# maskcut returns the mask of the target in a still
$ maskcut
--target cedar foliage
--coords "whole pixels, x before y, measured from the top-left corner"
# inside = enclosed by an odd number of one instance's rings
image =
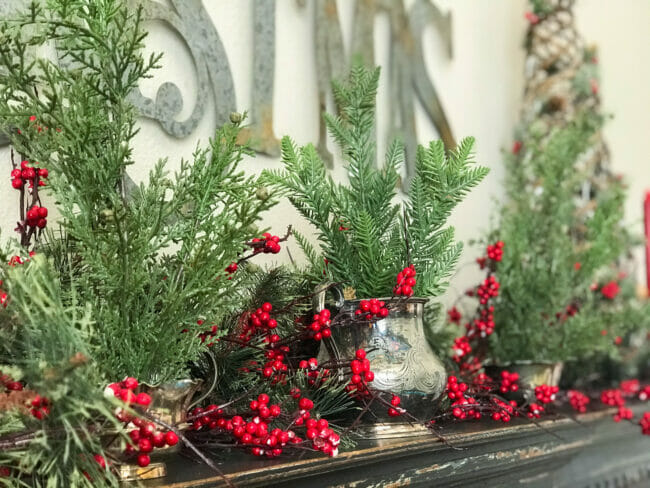
[[[198,147],[189,161],[183,161],[178,172],[169,175],[163,160],[157,163],[145,183],[130,185],[125,170],[134,163],[132,145],[138,131],[135,110],[129,101],[129,93],[159,65],[160,55],[143,56],[142,9],[131,9],[121,0],[52,0],[45,7],[36,1],[22,18],[0,22],[0,123],[20,130],[9,134],[17,151],[51,171],[50,188],[62,218],[63,235],[52,238],[43,249],[69,267],[61,271],[62,283],[75,287],[79,304],[89,309],[98,327],[89,339],[102,372],[113,381],[131,375],[153,385],[187,375],[186,363],[203,352],[199,340],[193,340],[197,319],[218,320],[223,302],[238,280],[227,280],[223,270],[243,251],[243,244],[262,233],[255,228],[261,212],[273,206],[273,198],[256,198],[257,178],[244,176],[238,165],[249,150],[238,143],[239,124],[226,124],[205,147]],[[33,58],[29,53],[55,42],[59,59]],[[191,331],[181,340],[181,332],[185,327]]]
[[[296,232],[296,237],[309,262],[311,274],[314,280],[330,279],[355,289],[358,298],[391,296],[397,273],[407,265],[414,264],[418,274],[415,296],[436,296],[442,293],[462,251],[462,244],[454,241],[454,229],[444,225],[452,210],[472,187],[478,184],[488,172],[486,168],[475,165],[472,159],[473,138],[463,139],[457,149],[446,154],[441,140],[417,148],[415,173],[409,192],[403,203],[396,203],[398,196],[399,168],[404,162],[404,148],[401,141],[395,140],[389,145],[383,166],[376,168],[375,139],[375,102],[380,69],[370,70],[357,64],[351,71],[347,81],[333,83],[333,92],[339,115],[323,114],[329,132],[340,148],[347,165],[348,185],[335,183],[313,145],[298,147],[288,136],[282,139],[282,160],[285,168],[280,171],[265,171],[264,176],[270,183],[285,193],[298,211],[316,229],[320,250],[315,249],[304,236]]]

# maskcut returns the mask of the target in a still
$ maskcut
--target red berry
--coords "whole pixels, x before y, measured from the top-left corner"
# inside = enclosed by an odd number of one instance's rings
[[[304,397],[300,399],[299,404],[300,409],[305,410],[311,410],[313,407],[313,403],[312,401]]]
[[[136,397],[135,402],[139,405],[143,406],[144,407],[148,407],[151,403],[151,396],[146,393],[138,393]]]
[[[152,435],[151,440],[154,446],[155,447],[159,448],[164,447],[165,443],[165,435],[163,432],[157,431]]]
[[[20,178],[14,178],[12,181],[12,187],[15,189],[21,189],[24,185],[24,181]]]
[[[139,454],[137,458],[137,464],[141,467],[145,467],[149,465],[150,463],[150,456],[146,454]]]
[[[267,405],[270,400],[269,396],[266,394],[263,393],[258,396],[258,402],[262,404],[262,403]]]
[[[141,438],[138,442],[138,447],[141,453],[148,453],[152,451],[153,449],[153,445],[150,439],[146,438]]]
[[[173,446],[177,444],[179,440],[179,439],[176,433],[172,431],[168,431],[165,435],[165,443],[169,446]]]

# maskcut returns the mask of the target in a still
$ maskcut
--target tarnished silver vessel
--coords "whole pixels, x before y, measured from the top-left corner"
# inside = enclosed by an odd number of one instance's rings
[[[400,396],[402,400],[401,406],[414,416],[423,419],[430,417],[434,410],[435,401],[443,392],[446,382],[446,372],[442,363],[429,346],[424,333],[423,311],[427,300],[422,298],[396,299],[382,299],[390,310],[389,316],[385,317],[333,328],[331,339],[323,341],[319,356],[320,361],[347,359],[354,357],[355,351],[360,348],[365,349],[375,376],[371,386],[376,389],[392,392]],[[340,300],[338,304],[340,312],[353,316],[361,300]],[[393,419],[386,418],[386,408],[382,407],[372,412],[380,417],[380,422],[389,421],[394,424],[406,422],[404,416]],[[388,426],[382,429],[375,429],[377,434],[382,431],[381,437],[399,435],[400,429]],[[315,304],[315,308],[323,309],[325,297],[320,297],[319,303]]]

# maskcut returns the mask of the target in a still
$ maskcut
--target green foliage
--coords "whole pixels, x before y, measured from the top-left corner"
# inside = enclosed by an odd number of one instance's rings
[[[18,127],[21,133],[10,133],[14,146],[29,159],[51,170],[50,190],[56,198],[64,234],[52,237],[43,250],[58,257],[65,294],[75,285],[78,304],[89,309],[94,323],[99,324],[89,341],[102,372],[114,381],[130,374],[152,385],[186,376],[186,361],[198,358],[202,348],[194,333],[197,319],[219,320],[225,298],[229,297],[238,280],[226,280],[224,269],[243,251],[243,244],[260,233],[255,226],[261,212],[273,206],[273,199],[256,198],[257,178],[245,176],[237,167],[249,150],[238,143],[239,125],[229,124],[220,129],[205,148],[197,148],[191,161],[183,161],[177,174],[169,175],[162,160],[155,166],[146,182],[130,189],[126,175],[127,167],[133,163],[132,144],[137,132],[135,111],[129,102],[129,93],[158,66],[160,55],[144,59],[141,52],[145,35],[141,23],[141,10],[130,11],[123,1],[53,0],[45,10],[36,2],[24,18],[0,23],[0,68],[4,73],[0,85],[0,119],[3,126]],[[29,62],[26,53],[51,41],[57,42],[59,63],[41,57]],[[179,335],[183,328],[191,329],[189,334]],[[37,115],[36,123],[29,120],[31,115]]]
[[[16,406],[13,410],[5,410],[0,401],[0,465],[10,469],[11,478],[0,477],[0,486],[66,487],[75,486],[117,486],[117,482],[109,472],[102,472],[92,454],[103,454],[98,431],[117,427],[110,402],[104,398],[99,388],[100,376],[96,364],[90,356],[89,340],[97,324],[93,323],[89,308],[77,302],[77,293],[63,293],[58,283],[54,269],[41,255],[26,264],[13,268],[7,267],[4,281],[11,298],[9,308],[0,310],[0,369],[6,372],[5,364],[9,364],[29,386],[30,391],[12,393],[33,399],[37,393],[51,402],[50,413],[38,421],[30,415],[25,407]],[[87,473],[96,481],[90,482],[83,473]],[[12,394],[3,400],[8,401]]]
[[[503,261],[498,265],[497,276],[501,284],[500,295],[496,301],[494,315],[497,326],[490,342],[494,359],[503,363],[519,360],[556,361],[582,357],[598,350],[611,351],[614,347],[612,338],[628,325],[610,315],[606,318],[598,310],[598,296],[590,288],[597,271],[610,264],[621,254],[623,242],[616,230],[622,218],[623,192],[618,186],[600,194],[595,210],[588,218],[578,215],[575,195],[582,176],[574,167],[576,160],[585,150],[596,127],[588,119],[579,119],[564,129],[555,131],[548,139],[531,132],[524,141],[525,153],[508,161],[506,189],[509,199],[502,208],[500,227],[494,235],[505,242]],[[564,315],[569,306],[576,306],[580,311],[574,316]],[[601,329],[609,329],[609,337],[601,335]]]
[[[396,203],[399,166],[405,161],[403,144],[396,140],[388,148],[383,166],[376,168],[375,141],[375,100],[380,69],[370,70],[357,65],[351,72],[347,83],[333,83],[334,96],[340,115],[323,114],[329,132],[340,147],[347,164],[348,185],[338,184],[333,181],[313,145],[299,147],[287,136],[282,141],[283,171],[266,171],[264,175],[269,182],[286,193],[294,206],[317,230],[320,253],[299,233],[296,237],[309,262],[314,281],[329,279],[353,287],[359,297],[390,296],[398,271],[412,263],[419,274],[415,294],[419,296],[437,296],[445,290],[447,280],[459,257],[462,245],[454,242],[453,228],[443,226],[454,207],[487,173],[487,168],[474,166],[471,156],[474,139],[463,139],[458,149],[446,155],[442,141],[431,142],[428,147],[419,147],[417,151],[415,173],[409,195],[403,205]]]

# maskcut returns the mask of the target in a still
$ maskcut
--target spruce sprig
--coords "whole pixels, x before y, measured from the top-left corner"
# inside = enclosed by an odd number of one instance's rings
[[[415,174],[409,194],[403,205],[398,203],[399,168],[404,162],[404,146],[398,139],[389,145],[383,166],[376,168],[375,117],[375,101],[380,71],[356,65],[345,82],[333,82],[333,92],[339,115],[324,114],[326,126],[340,148],[347,165],[348,185],[338,184],[333,181],[313,145],[299,147],[287,136],[282,141],[283,171],[264,171],[264,178],[287,195],[294,206],[316,229],[321,254],[310,244],[304,235],[295,235],[310,264],[313,280],[328,278],[354,288],[358,297],[390,296],[398,272],[407,265],[414,264],[418,273],[415,294],[419,296],[437,296],[446,288],[446,281],[458,260],[462,247],[453,239],[453,229],[444,225],[454,207],[487,173],[488,169],[474,165],[471,153],[474,141],[471,137],[463,140],[458,149],[446,155],[442,142],[432,142],[427,148],[420,146],[417,151]]]

